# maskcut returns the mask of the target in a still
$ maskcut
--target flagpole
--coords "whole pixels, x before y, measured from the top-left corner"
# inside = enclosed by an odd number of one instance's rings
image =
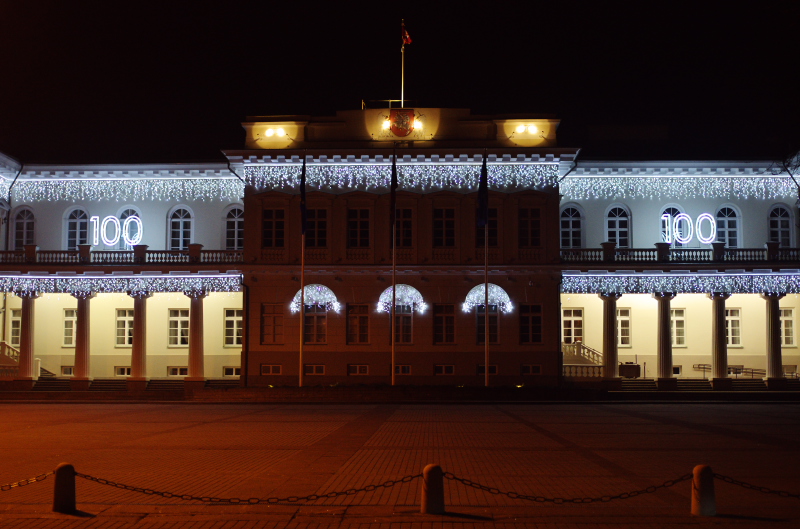
[[[488,270],[488,217],[487,222],[484,228],[484,295],[485,336],[485,386],[489,387],[489,348],[490,336],[488,292],[489,291]]]
[[[392,236],[392,284],[391,319],[391,383],[393,387],[396,383],[396,285],[396,191],[397,183],[396,160],[396,149],[393,149],[392,167],[390,189],[390,213]]]
[[[404,108],[404,60],[405,38],[401,47],[401,108]],[[404,29],[404,23],[403,26]]]
[[[305,258],[306,236],[306,227],[307,219],[305,199],[306,173],[306,154],[304,151],[303,158],[303,163],[301,171],[300,196],[301,216],[301,257],[300,290],[301,294],[300,299],[299,351],[299,356],[298,383],[299,387],[303,387],[304,381],[304,336],[305,314]]]

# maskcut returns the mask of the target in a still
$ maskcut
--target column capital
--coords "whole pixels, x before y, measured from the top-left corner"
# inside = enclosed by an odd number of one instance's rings
[[[611,301],[612,300],[616,301],[617,300],[622,296],[622,293],[614,292],[601,292],[597,294],[601,299],[605,301],[607,300]]]
[[[202,299],[206,297],[208,293],[204,290],[197,289],[199,290],[188,290],[183,292],[183,294],[193,299]]]
[[[652,294],[653,298],[659,300],[667,300],[667,301],[671,300],[675,297],[676,293],[675,292],[671,292],[657,291]]]
[[[91,291],[78,291],[70,293],[72,296],[80,300],[87,300],[91,299],[96,296],[96,293]]]
[[[732,293],[726,292],[708,292],[707,295],[708,299],[715,300],[726,300],[730,298],[731,294]]]
[[[146,299],[152,296],[152,292],[146,291],[128,291],[126,294],[135,299]]]
[[[760,295],[763,299],[768,301],[775,300],[779,300],[783,298],[786,294],[785,293],[773,292],[762,292]]]
[[[30,290],[23,290],[19,291],[14,291],[14,295],[15,295],[21,298],[33,299],[37,299],[41,295],[38,291]]]

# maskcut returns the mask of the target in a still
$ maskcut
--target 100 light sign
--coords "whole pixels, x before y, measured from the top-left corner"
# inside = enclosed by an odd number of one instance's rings
[[[90,220],[92,232],[92,244],[97,247],[102,239],[103,244],[107,246],[116,246],[122,238],[128,246],[133,246],[139,244],[143,236],[143,225],[141,219],[136,216],[130,216],[122,220],[114,216],[106,216],[101,221],[99,216],[91,216]],[[109,227],[112,233],[109,238]]]
[[[681,213],[673,217],[671,214],[665,213],[661,217],[664,236],[664,242],[671,243],[674,241],[682,244],[686,244],[691,241],[695,232],[699,241],[704,244],[709,244],[715,240],[717,228],[715,219],[710,213],[703,213],[698,216],[694,223],[691,217],[685,213]],[[708,224],[707,235],[703,233],[704,223]]]

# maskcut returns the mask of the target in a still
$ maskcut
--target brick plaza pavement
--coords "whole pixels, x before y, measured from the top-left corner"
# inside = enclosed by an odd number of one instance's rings
[[[798,442],[800,438],[800,406],[793,403],[679,403],[381,405],[121,403],[0,403],[2,454],[0,486],[52,470],[60,462],[72,463],[78,472],[130,485],[182,494],[240,499],[298,496],[356,489],[420,473],[427,463],[439,463],[446,472],[501,490],[542,497],[598,497],[647,488],[690,472],[695,464],[710,464],[715,472],[774,489],[800,493]],[[532,503],[486,492],[449,480],[444,481],[448,515],[419,515],[419,479],[386,488],[298,504],[262,505],[212,505],[121,490],[78,478],[78,506],[84,515],[73,516],[51,513],[53,478],[0,493],[0,528],[125,528],[382,528],[451,527],[455,528],[568,527],[800,527],[800,500],[767,495],[716,480],[718,518],[691,517],[689,481],[626,500],[586,504]]]

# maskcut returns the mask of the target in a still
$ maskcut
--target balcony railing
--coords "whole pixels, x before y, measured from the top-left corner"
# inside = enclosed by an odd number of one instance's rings
[[[602,248],[578,248],[561,250],[561,259],[563,263],[618,263],[622,264],[637,263],[744,263],[767,262],[800,262],[800,248],[779,248],[778,243],[765,243],[765,248],[725,248],[723,243],[711,243],[711,249],[673,247],[667,243],[656,243],[654,248],[617,248],[614,243],[601,243]]]
[[[188,250],[149,250],[147,245],[134,246],[133,250],[103,250],[93,251],[89,245],[81,245],[78,250],[40,250],[34,245],[26,246],[24,251],[0,251],[0,264],[34,264],[57,265],[136,265],[159,264],[236,264],[243,263],[243,250],[203,250],[201,244],[190,244]]]

